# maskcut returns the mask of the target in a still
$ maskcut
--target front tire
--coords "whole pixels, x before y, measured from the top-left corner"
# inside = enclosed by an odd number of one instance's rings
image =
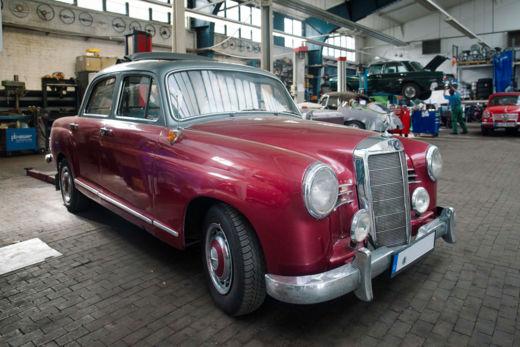
[[[59,183],[60,191],[62,196],[63,202],[68,211],[72,213],[76,213],[84,210],[88,207],[89,203],[89,199],[76,189],[74,181],[74,177],[72,171],[68,162],[66,159],[62,159],[59,163]]]
[[[402,89],[402,95],[408,99],[414,99],[418,97],[420,93],[420,90],[417,84],[413,83],[408,83],[404,85]]]
[[[225,204],[218,204],[210,208],[205,218],[203,230],[203,240],[202,244],[203,262],[210,293],[216,305],[229,315],[238,316],[253,312],[264,302],[266,294],[265,283],[265,268],[263,256],[258,240],[251,226],[239,212]]]

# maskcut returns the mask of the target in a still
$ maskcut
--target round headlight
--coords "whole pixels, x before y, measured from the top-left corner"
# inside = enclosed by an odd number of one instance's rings
[[[435,181],[440,178],[441,173],[443,164],[441,155],[439,150],[435,145],[431,145],[428,149],[426,156],[427,167],[430,178]]]
[[[355,213],[352,220],[351,229],[351,240],[354,242],[361,242],[366,239],[370,231],[370,216],[366,209],[361,209]]]
[[[417,187],[414,191],[412,195],[412,205],[413,209],[417,211],[419,213],[423,213],[428,209],[430,202],[430,198],[428,193],[426,189],[422,187]]]
[[[338,181],[334,172],[330,167],[322,163],[315,163],[308,168],[304,176],[303,183],[304,202],[309,213],[315,218],[320,219],[326,217],[334,208],[338,198],[339,186]]]

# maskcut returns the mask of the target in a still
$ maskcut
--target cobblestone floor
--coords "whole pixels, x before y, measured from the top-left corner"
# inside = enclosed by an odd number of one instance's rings
[[[482,137],[473,126],[469,135],[450,136],[445,131],[440,138],[424,140],[437,144],[443,153],[445,164],[444,177],[440,183],[439,204],[455,206],[458,214],[458,243],[454,245],[438,242],[434,253],[393,280],[381,277],[374,281],[375,302],[363,303],[348,295],[328,303],[309,306],[293,306],[268,299],[258,312],[238,319],[227,317],[214,307],[205,288],[199,250],[176,251],[99,206],[79,216],[69,214],[62,205],[60,195],[50,185],[25,176],[22,168],[29,166],[44,167],[39,156],[0,158],[0,246],[38,237],[64,255],[0,277],[0,345],[152,345],[203,344],[252,345],[402,345],[406,346],[433,345],[520,345],[519,297],[520,293],[520,137],[500,136]]]

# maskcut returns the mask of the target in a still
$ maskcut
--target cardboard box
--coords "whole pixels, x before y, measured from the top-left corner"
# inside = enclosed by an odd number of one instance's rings
[[[101,64],[101,58],[99,57],[87,56],[79,56],[77,57],[76,58],[76,72],[85,72],[83,71],[92,72],[97,72],[101,70],[102,69]]]
[[[115,57],[100,57],[101,61],[101,69],[104,69],[108,67],[116,64],[117,58]]]

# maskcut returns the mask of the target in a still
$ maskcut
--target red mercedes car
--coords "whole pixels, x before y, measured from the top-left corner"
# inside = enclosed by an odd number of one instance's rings
[[[58,170],[58,180],[65,207],[72,213],[79,212],[95,201],[139,226],[176,248],[182,249],[195,243],[200,243],[209,291],[216,304],[230,315],[246,314],[258,308],[267,294],[282,301],[300,304],[319,303],[352,292],[362,300],[372,300],[372,278],[384,272],[395,275],[434,249],[436,239],[441,238],[450,243],[455,241],[454,208],[437,206],[437,185],[442,169],[442,161],[438,148],[422,142],[326,123],[304,120],[283,84],[272,74],[251,67],[219,63],[190,56],[154,53],[129,56],[130,62],[118,64],[99,73],[90,83],[77,116],[57,119],[53,125],[48,160],[55,160]]]
[[[520,92],[507,92],[503,93],[495,93],[490,96],[487,106],[482,115],[481,130],[483,135],[488,135],[497,129],[504,129],[509,133],[516,133],[520,125]]]

